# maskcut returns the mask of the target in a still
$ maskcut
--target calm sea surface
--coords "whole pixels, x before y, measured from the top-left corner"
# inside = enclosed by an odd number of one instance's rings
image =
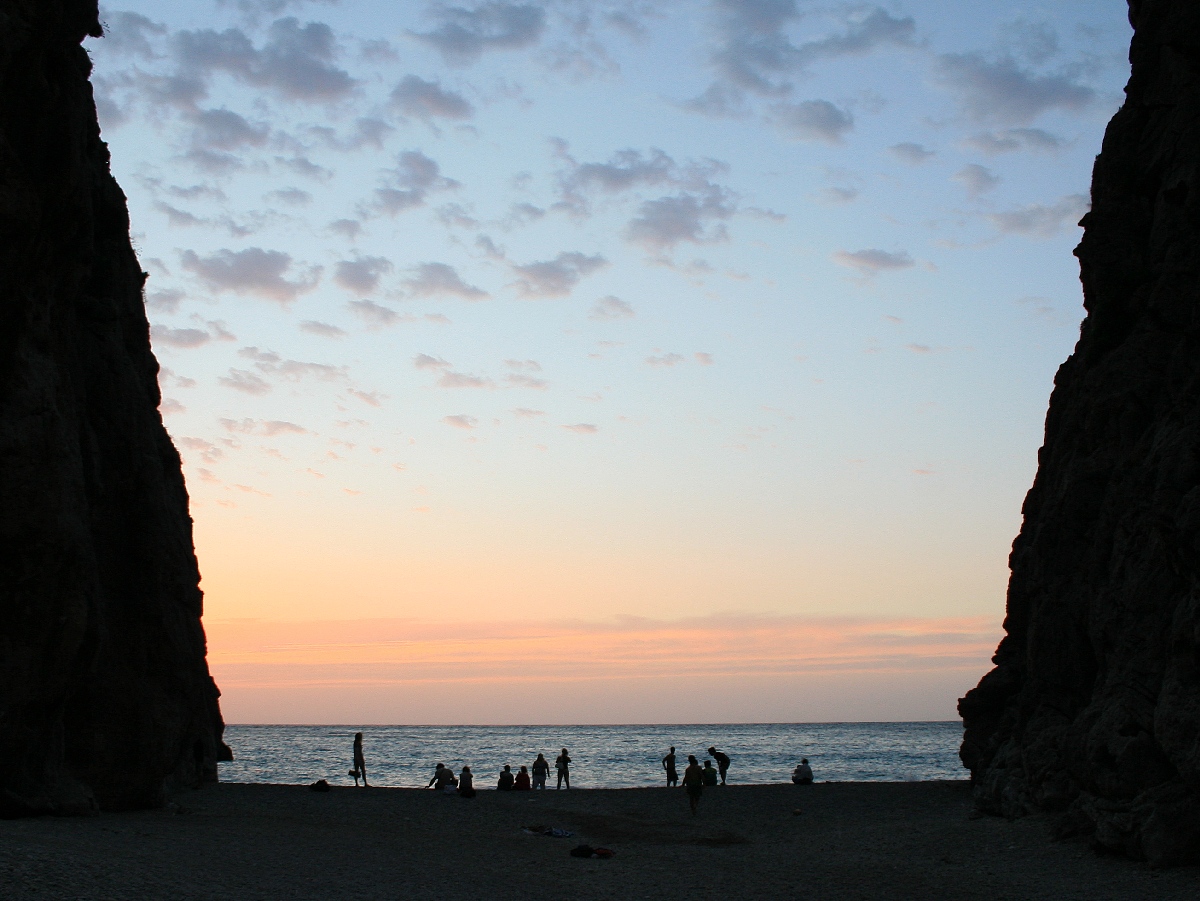
[[[491,787],[503,764],[530,766],[539,751],[552,763],[563,745],[570,749],[572,787],[636,787],[664,783],[661,759],[670,745],[676,746],[681,773],[688,753],[695,753],[702,763],[711,744],[731,757],[729,781],[736,784],[786,782],[801,757],[808,757],[817,781],[917,781],[967,778],[956,754],[963,728],[956,722],[902,723],[579,726],[227,726],[224,738],[234,751],[235,761],[219,764],[222,782],[307,783],[323,777],[333,784],[351,785],[351,749],[354,731],[362,730],[370,782],[381,786],[424,787],[439,761],[459,770],[466,763],[472,767],[478,788]]]

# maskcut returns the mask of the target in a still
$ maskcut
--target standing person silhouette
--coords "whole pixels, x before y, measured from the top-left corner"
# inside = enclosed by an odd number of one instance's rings
[[[549,764],[545,759],[543,754],[539,752],[532,766],[532,771],[533,781],[532,785],[533,789],[540,789],[545,790],[549,769]]]
[[[671,746],[669,752],[662,760],[662,765],[666,773],[667,786],[671,787],[678,784],[678,774],[676,768],[676,760],[675,747]]]
[[[556,789],[561,789],[565,781],[567,790],[570,788],[569,766],[571,759],[568,754],[568,749],[564,747],[561,753],[556,759],[555,765],[557,770],[558,778]]]
[[[708,752],[717,763],[720,779],[720,783],[722,786],[726,785],[726,775],[730,765],[730,758],[725,754],[716,750],[715,746],[707,748]]]
[[[353,769],[351,773],[355,780],[356,788],[358,785],[358,779],[361,775],[363,787],[369,787],[363,749],[363,733],[357,732],[354,737],[353,744]]]
[[[686,790],[688,795],[691,812],[693,816],[697,814],[697,807],[703,791],[703,772],[694,755],[688,755],[689,764],[684,773],[682,783]]]

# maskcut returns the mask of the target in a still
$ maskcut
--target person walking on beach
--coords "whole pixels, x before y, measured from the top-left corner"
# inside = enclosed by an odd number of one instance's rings
[[[357,732],[354,737],[352,754],[353,764],[353,768],[350,773],[354,778],[356,787],[358,786],[358,780],[361,775],[363,787],[369,787],[367,780],[367,774],[363,749],[363,733]]]
[[[513,790],[515,780],[514,775],[511,771],[510,765],[505,765],[499,776],[497,786],[498,790],[505,791],[509,791]]]
[[[561,789],[565,781],[568,791],[570,787],[569,766],[571,759],[568,753],[568,749],[564,747],[561,753],[556,759],[555,766],[557,770],[558,778],[556,789]]]
[[[537,757],[532,765],[533,789],[546,789],[546,783],[548,778],[549,766],[542,753],[538,753]]]
[[[717,762],[717,766],[720,778],[720,783],[722,786],[726,785],[726,777],[730,764],[730,758],[725,754],[719,751],[713,746],[707,749],[712,758]]]
[[[799,785],[809,785],[813,784],[813,774],[807,758],[802,758],[801,762],[795,769],[792,775],[792,783]]]
[[[676,768],[676,760],[675,747],[671,746],[668,753],[662,760],[662,766],[666,772],[667,786],[671,787],[678,784],[678,776]]]
[[[530,775],[526,767],[522,765],[518,774],[516,775],[513,787],[515,791],[531,791]]]
[[[698,806],[703,790],[703,772],[694,755],[688,755],[689,764],[684,773],[682,783],[687,792],[692,816],[696,815]]]

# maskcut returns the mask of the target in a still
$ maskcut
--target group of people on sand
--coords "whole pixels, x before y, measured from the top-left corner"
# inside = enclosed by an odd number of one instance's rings
[[[668,787],[683,786],[688,794],[691,811],[695,815],[704,788],[726,784],[731,757],[712,746],[707,749],[708,755],[702,767],[693,753],[687,756],[688,763],[681,780],[678,772],[676,748],[672,745],[661,761]],[[538,753],[530,768],[522,764],[515,774],[507,763],[500,772],[496,788],[501,791],[529,791],[547,788],[550,765],[543,753]],[[467,798],[475,798],[474,777],[469,765],[464,765],[456,777],[452,769],[439,762],[432,777],[426,787]],[[349,772],[358,787],[360,777],[364,787],[368,787],[362,732],[354,735],[352,754],[354,767]],[[557,773],[557,789],[570,788],[570,754],[565,746],[553,762]],[[812,785],[813,773],[806,757],[792,772],[791,782],[798,785]]]
[[[682,785],[687,793],[692,814],[695,815],[705,786],[727,785],[727,774],[730,764],[730,757],[712,746],[706,750],[711,759],[706,758],[702,767],[699,763],[696,756],[688,754],[688,765],[684,770],[682,782],[679,778],[676,759],[676,748],[671,746],[668,752],[662,759],[662,766],[666,773],[667,787]],[[711,763],[714,758],[718,762],[715,769]]]
[[[527,791],[539,789],[546,790],[550,766],[542,753],[538,753],[532,764],[532,780],[529,769],[524,765],[520,765],[518,773],[512,773],[511,765],[505,764],[499,776],[496,789],[503,791]],[[564,787],[570,790],[570,766],[571,760],[568,749],[564,747],[554,763],[557,774],[556,790]]]
[[[500,774],[496,789],[503,791],[528,791],[536,789],[546,789],[550,766],[542,753],[538,753],[532,765],[532,779],[528,768],[522,764],[518,773],[513,773],[510,765],[506,764]],[[473,798],[476,794],[473,784],[473,773],[468,765],[464,765],[456,778],[450,768],[439,762],[436,766],[434,774],[426,787],[449,793],[456,793],[463,798]],[[570,788],[570,757],[566,747],[554,761],[558,777],[557,788]]]

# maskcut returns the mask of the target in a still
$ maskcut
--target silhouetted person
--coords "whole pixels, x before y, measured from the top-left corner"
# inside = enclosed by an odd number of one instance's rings
[[[458,784],[452,770],[441,763],[436,763],[435,772],[427,787],[434,787],[436,790],[443,791],[451,790]]]
[[[568,750],[564,746],[561,753],[556,759],[555,765],[557,772],[557,782],[556,789],[561,789],[565,781],[566,789],[570,789],[569,766],[571,759],[568,754]]]
[[[708,752],[715,761],[716,761],[720,779],[720,784],[725,786],[727,773],[730,765],[730,758],[724,753],[717,751],[715,747],[708,747]]]
[[[712,761],[706,758],[702,772],[704,786],[714,786],[718,785],[718,771],[712,765]]]
[[[532,766],[533,786],[534,789],[545,789],[549,771],[549,764],[545,759],[543,753],[539,753]]]
[[[799,785],[809,785],[813,784],[813,774],[807,758],[802,758],[801,762],[795,769],[792,775],[792,783]]]
[[[678,774],[676,768],[676,762],[675,747],[671,746],[669,752],[662,760],[662,766],[666,772],[667,786],[671,787],[678,784]]]
[[[509,791],[513,790],[515,780],[514,775],[511,771],[510,765],[505,765],[499,776],[497,786],[498,790],[505,791]]]
[[[458,794],[464,798],[473,798],[477,795],[473,785],[473,775],[469,765],[464,765],[461,770],[459,779]]]
[[[687,792],[692,815],[696,814],[698,805],[703,789],[703,772],[694,755],[688,755],[689,764],[684,773],[682,783]]]
[[[527,791],[531,790],[530,777],[526,767],[522,765],[519,772],[516,776],[513,788],[518,791]]]
[[[353,769],[351,773],[355,780],[356,788],[358,785],[358,780],[361,775],[363,787],[369,787],[367,780],[367,774],[363,749],[363,733],[357,732],[354,737],[353,744]]]

